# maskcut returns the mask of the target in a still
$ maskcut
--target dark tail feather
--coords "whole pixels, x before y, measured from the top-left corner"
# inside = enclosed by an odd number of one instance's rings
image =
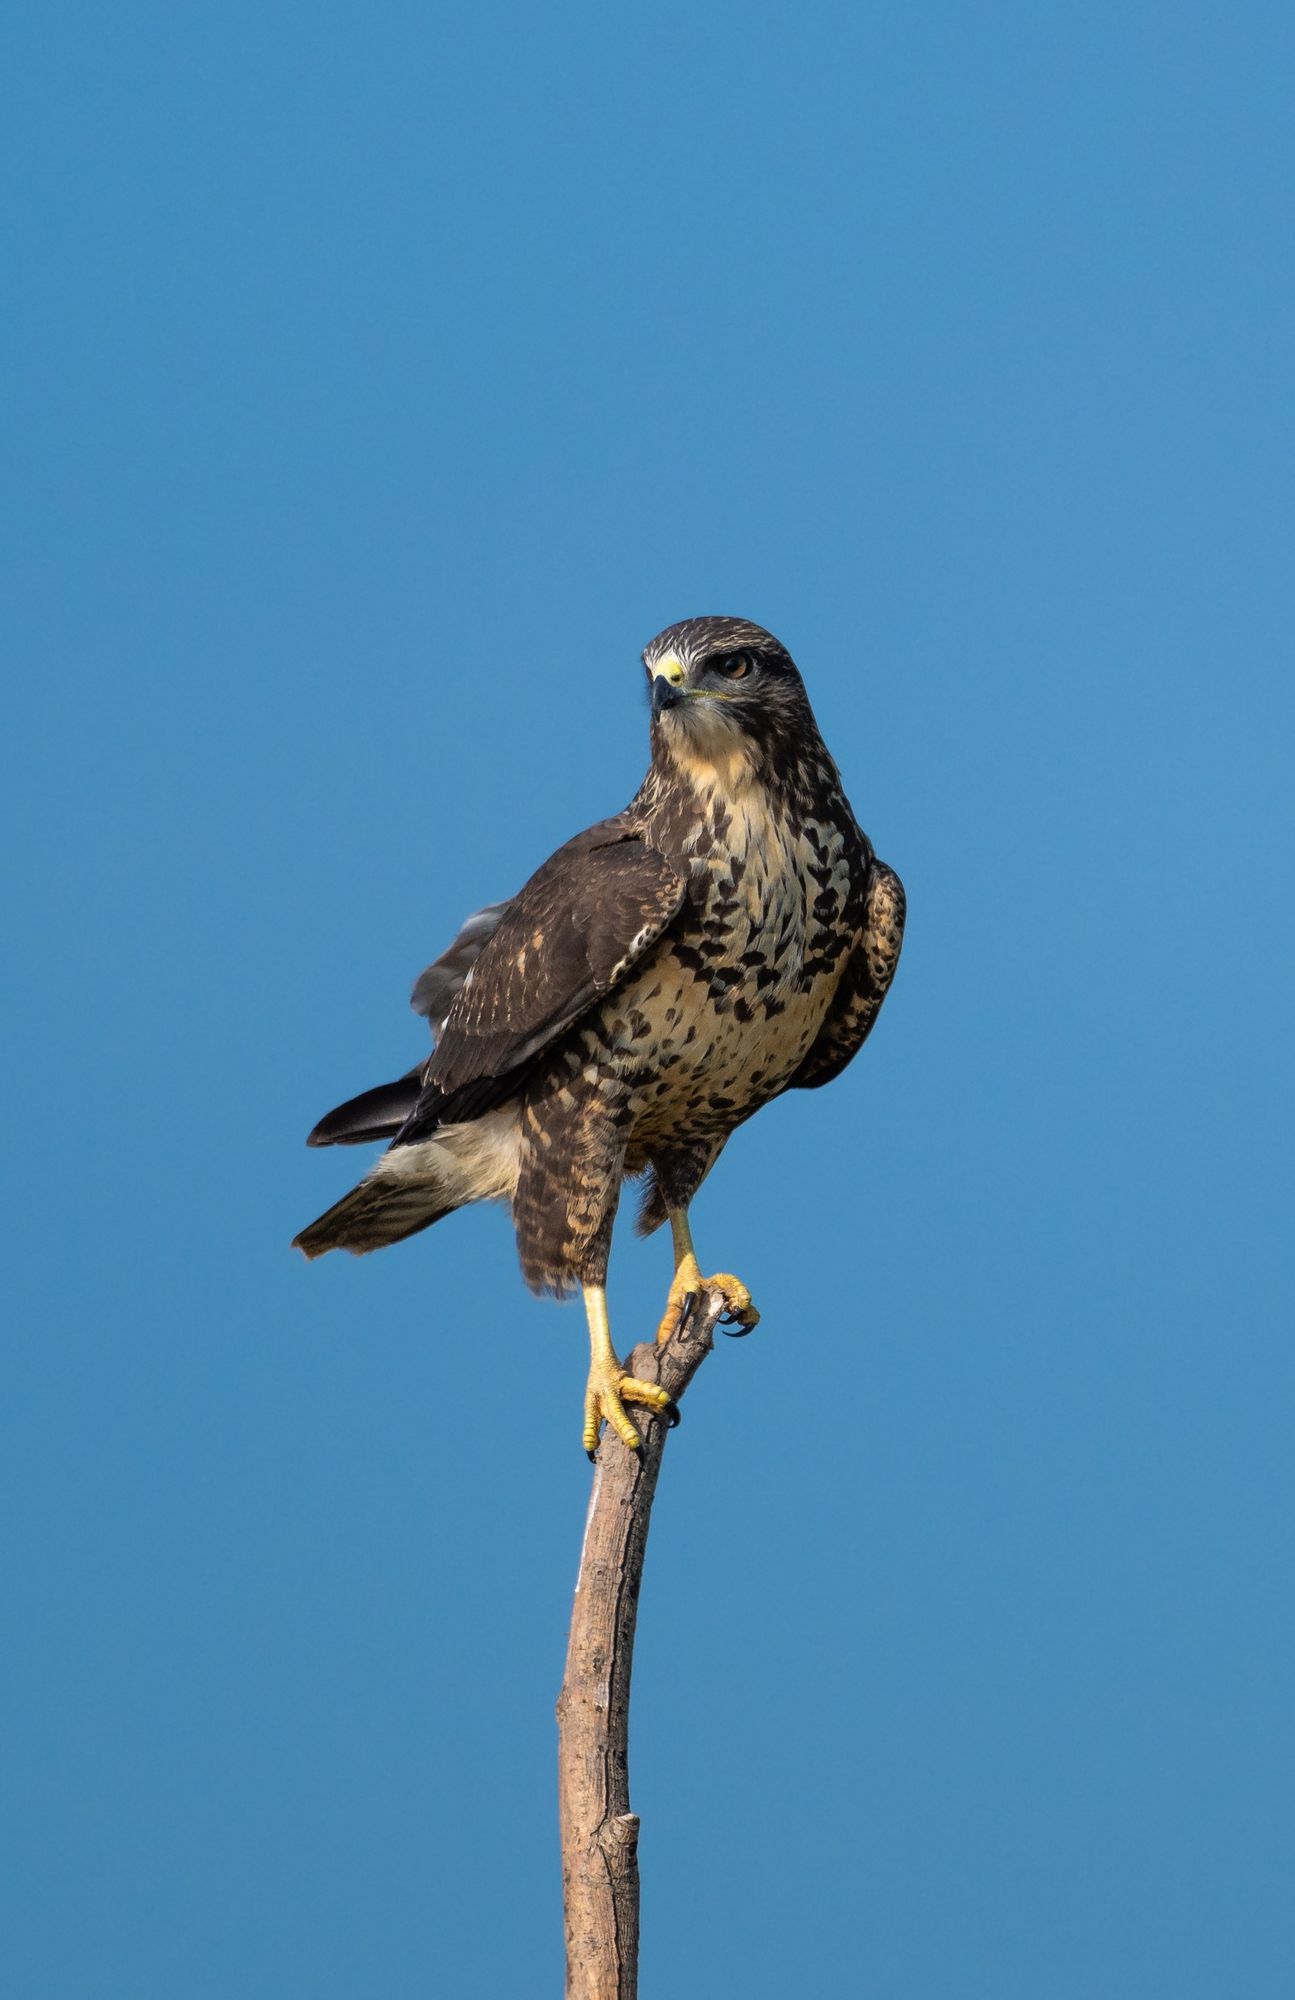
[[[458,1204],[446,1198],[446,1190],[433,1184],[398,1184],[368,1179],[360,1183],[293,1239],[293,1246],[312,1259],[332,1249],[343,1249],[358,1255],[395,1243],[426,1229],[452,1211]]]
[[[322,1118],[309,1135],[307,1145],[356,1144],[394,1137],[414,1110],[422,1092],[422,1064],[399,1079],[369,1090],[339,1106]]]

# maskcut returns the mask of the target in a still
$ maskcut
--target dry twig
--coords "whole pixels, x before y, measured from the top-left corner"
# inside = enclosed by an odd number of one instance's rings
[[[559,1730],[559,1791],[567,1960],[566,2000],[636,2000],[639,1930],[638,1817],[630,1810],[628,1759],[629,1700],[636,1618],[649,1523],[667,1428],[664,1420],[636,1406],[635,1419],[644,1437],[641,1454],[630,1454],[608,1430],[599,1451],[580,1561],[564,1677],[557,1707]],[[726,1303],[721,1292],[707,1289],[666,1342],[640,1345],[625,1364],[635,1377],[661,1382],[677,1402],[710,1349]]]

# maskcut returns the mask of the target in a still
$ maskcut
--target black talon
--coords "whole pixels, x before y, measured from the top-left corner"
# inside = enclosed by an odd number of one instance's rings
[[[676,1334],[682,1334],[698,1302],[698,1293],[689,1290],[683,1297],[675,1330]]]
[[[723,1315],[720,1321],[721,1331],[729,1338],[745,1338],[755,1329],[743,1322],[739,1315]]]
[[[677,1427],[681,1420],[681,1412],[677,1403],[672,1398],[663,1406],[662,1413],[666,1418],[669,1429]]]
[[[586,1449],[586,1455],[591,1465],[596,1465],[597,1461],[597,1453],[596,1449]]]

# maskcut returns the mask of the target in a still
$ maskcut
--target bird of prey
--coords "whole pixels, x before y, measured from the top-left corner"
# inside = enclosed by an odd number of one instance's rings
[[[663,1388],[628,1376],[612,1344],[605,1292],[612,1225],[624,1179],[646,1176],[640,1228],[671,1224],[675,1270],[658,1336],[668,1336],[701,1288],[720,1287],[733,1322],[747,1329],[758,1319],[748,1289],[730,1274],[702,1278],[690,1235],[689,1204],[735,1128],[784,1090],[823,1086],[844,1069],[870,1033],[899,961],[905,906],[903,886],[857,825],[790,654],[769,632],[743,618],[697,617],[668,627],[643,652],[651,709],[651,767],[629,806],[562,845],[511,900],[478,912],[415,985],[412,1005],[432,1023],[434,1052],[407,1075],[345,1103],[315,1126],[310,1145],[391,1141],[369,1175],[294,1240],[310,1258],[337,1247],[361,1254],[413,1235],[466,1204],[493,1197],[511,1204],[524,1278],[537,1291],[582,1288],[591,1342],[583,1443],[592,1458],[605,1421],[632,1450],[642,1443],[626,1405],[678,1414]]]

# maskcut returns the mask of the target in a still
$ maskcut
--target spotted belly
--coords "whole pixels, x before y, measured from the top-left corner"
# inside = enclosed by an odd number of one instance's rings
[[[784,1087],[818,1037],[854,942],[853,927],[843,920],[851,897],[854,850],[839,826],[791,827],[755,795],[742,807],[726,802],[722,830],[693,862],[690,920],[662,940],[601,1006],[585,1043],[586,1079],[610,1092],[628,1140],[628,1168],[632,1173],[659,1148],[719,1140]]]
[[[631,1154],[650,1153],[654,1145],[719,1137],[780,1091],[816,1039],[836,986],[839,970],[761,990],[753,977],[728,988],[719,997],[669,952],[625,996],[629,1015],[649,1024],[650,1064],[632,1076],[627,1109]]]

